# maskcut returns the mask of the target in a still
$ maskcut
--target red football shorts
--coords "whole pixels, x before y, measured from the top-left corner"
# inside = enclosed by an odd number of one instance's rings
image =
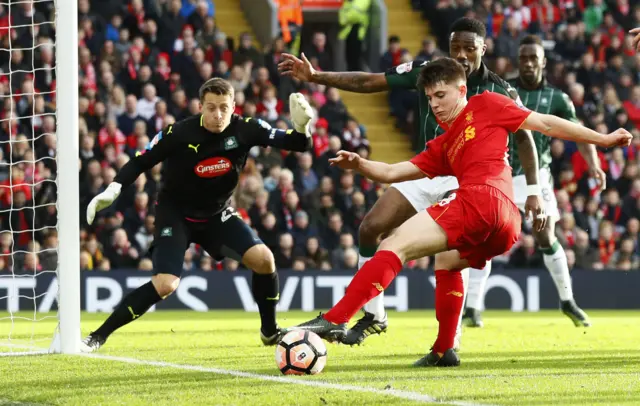
[[[462,259],[467,259],[471,267],[479,269],[483,268],[488,260],[509,250],[518,239],[521,231],[521,216],[517,207],[509,198],[496,188],[486,185],[470,185],[463,186],[446,198],[426,209],[432,218],[443,228],[448,238],[448,248],[458,250]]]

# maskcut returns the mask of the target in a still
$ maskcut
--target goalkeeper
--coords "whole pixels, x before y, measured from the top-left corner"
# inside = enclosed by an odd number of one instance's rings
[[[206,82],[199,91],[202,112],[169,126],[155,136],[146,148],[124,166],[107,189],[92,200],[87,208],[87,221],[91,225],[97,212],[111,205],[123,189],[132,184],[140,174],[163,162],[163,184],[157,200],[154,240],[150,250],[154,267],[153,279],[127,295],[102,325],[82,341],[82,352],[93,352],[100,348],[114,331],[143,315],[149,308],[175,291],[179,285],[185,251],[192,242],[199,244],[215,259],[229,257],[240,261],[252,271],[252,292],[259,309],[261,321],[260,337],[264,345],[275,345],[281,332],[276,322],[276,307],[279,297],[279,284],[273,254],[229,204],[250,149],[255,146],[268,146],[295,151],[305,151],[312,145],[308,126],[314,112],[303,96],[297,93],[290,96],[290,108],[295,130],[272,129],[265,121],[234,115],[234,91],[229,82],[215,77]]]

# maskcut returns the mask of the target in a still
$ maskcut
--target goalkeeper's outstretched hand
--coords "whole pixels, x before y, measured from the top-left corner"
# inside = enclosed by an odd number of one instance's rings
[[[313,109],[312,108],[302,93],[294,93],[290,95],[289,101],[289,105],[292,121],[294,125],[294,128],[297,132],[306,134],[309,138],[311,135],[309,129],[309,124],[314,115]]]
[[[113,202],[119,195],[121,191],[121,184],[114,182],[108,186],[106,190],[94,197],[89,204],[87,210],[87,221],[90,226],[95,219],[96,212],[100,211],[110,206]]]

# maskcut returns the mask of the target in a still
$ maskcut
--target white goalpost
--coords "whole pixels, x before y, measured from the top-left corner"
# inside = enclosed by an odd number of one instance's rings
[[[0,43],[0,51],[9,54],[8,70],[0,73],[8,79],[2,97],[6,114],[0,120],[8,129],[8,141],[1,140],[0,144],[5,152],[4,161],[0,158],[0,166],[8,175],[4,181],[2,194],[8,194],[9,208],[2,207],[3,221],[0,242],[11,237],[10,253],[2,252],[3,267],[0,271],[0,355],[22,355],[52,352],[69,354],[78,353],[80,340],[80,229],[78,91],[79,87],[78,66],[78,0],[0,0],[0,5],[9,16],[20,13],[22,17],[31,15],[31,24],[17,23],[12,18],[7,29],[9,38]],[[36,197],[45,185],[54,183],[57,190],[55,201],[36,201]],[[24,136],[12,132],[15,120],[31,123],[31,137],[25,141]],[[57,232],[58,247],[40,248],[36,242],[36,235],[49,237]],[[51,82],[51,71],[55,71],[55,89],[48,91],[36,88],[38,75],[49,75],[43,80]],[[40,254],[57,250],[57,262],[46,269],[39,264]],[[46,97],[52,99],[55,91],[55,113],[47,112],[38,107],[37,98]],[[38,219],[37,214],[44,210],[53,211],[54,206],[58,220],[54,226]],[[18,43],[14,30],[26,30],[31,33],[32,43],[30,48]],[[45,15],[45,21],[36,21],[33,9],[54,6],[56,12]],[[46,159],[55,160],[55,173],[43,177],[41,173]],[[37,34],[43,29],[56,30],[53,44]],[[54,51],[55,59],[54,63],[42,63],[42,53]],[[36,156],[36,145],[41,149],[44,142],[49,149],[49,156]],[[30,56],[21,61],[19,69],[14,69],[14,59],[23,53]],[[20,156],[24,143],[28,141],[32,154],[25,157]],[[47,116],[55,118],[55,127],[48,131],[45,123]],[[23,247],[26,240],[20,237],[26,233],[31,236],[27,248]],[[21,84],[13,83],[16,77],[21,78]],[[43,313],[49,309],[57,314]],[[29,109],[20,108],[25,102]],[[43,279],[51,282],[43,286]],[[21,198],[27,195],[26,204]]]

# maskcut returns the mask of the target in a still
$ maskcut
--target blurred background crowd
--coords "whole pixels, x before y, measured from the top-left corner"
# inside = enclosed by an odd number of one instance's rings
[[[197,88],[211,77],[227,78],[235,88],[236,114],[262,118],[278,128],[288,128],[288,94],[299,91],[307,95],[319,118],[313,123],[313,149],[307,153],[289,153],[262,147],[252,150],[232,203],[273,252],[279,269],[357,269],[358,227],[364,216],[386,187],[329,166],[327,161],[340,149],[355,151],[367,158],[371,152],[366,128],[351,115],[338,90],[279,77],[276,66],[287,47],[280,37],[262,49],[248,31],[233,39],[218,28],[213,0],[79,0],[79,107],[80,141],[79,172],[82,215],[89,201],[111,182],[119,169],[167,125],[198,112]],[[640,209],[640,55],[635,55],[625,31],[640,24],[640,7],[621,0],[610,3],[602,0],[539,0],[525,1],[407,0],[428,21],[434,37],[426,38],[418,55],[411,55],[403,46],[402,38],[390,32],[389,49],[380,59],[379,71],[411,59],[430,60],[446,54],[448,26],[459,16],[480,18],[488,27],[486,63],[504,78],[515,77],[519,39],[528,33],[541,34],[548,52],[548,81],[570,95],[584,124],[604,133],[622,126],[636,135],[630,148],[598,151],[609,181],[607,191],[598,193],[574,144],[554,140],[552,169],[561,216],[556,230],[573,267],[585,269],[638,269]],[[0,5],[0,92],[2,96],[0,136],[0,270],[35,271],[56,269],[57,260],[56,207],[54,26],[52,2]],[[154,230],[153,200],[162,184],[162,165],[157,166],[137,180],[90,228],[81,214],[81,269],[99,271],[124,268],[153,269],[148,253]],[[494,260],[494,267],[527,268],[542,266],[542,256],[526,231],[512,251]],[[390,94],[389,114],[395,117],[397,126],[415,140],[416,94],[410,91]],[[317,31],[299,46],[318,70],[332,70],[335,64],[326,33]],[[195,244],[185,254],[183,270],[236,270],[240,265],[231,259],[216,263]],[[406,265],[415,270],[428,270],[433,261],[426,257]]]

